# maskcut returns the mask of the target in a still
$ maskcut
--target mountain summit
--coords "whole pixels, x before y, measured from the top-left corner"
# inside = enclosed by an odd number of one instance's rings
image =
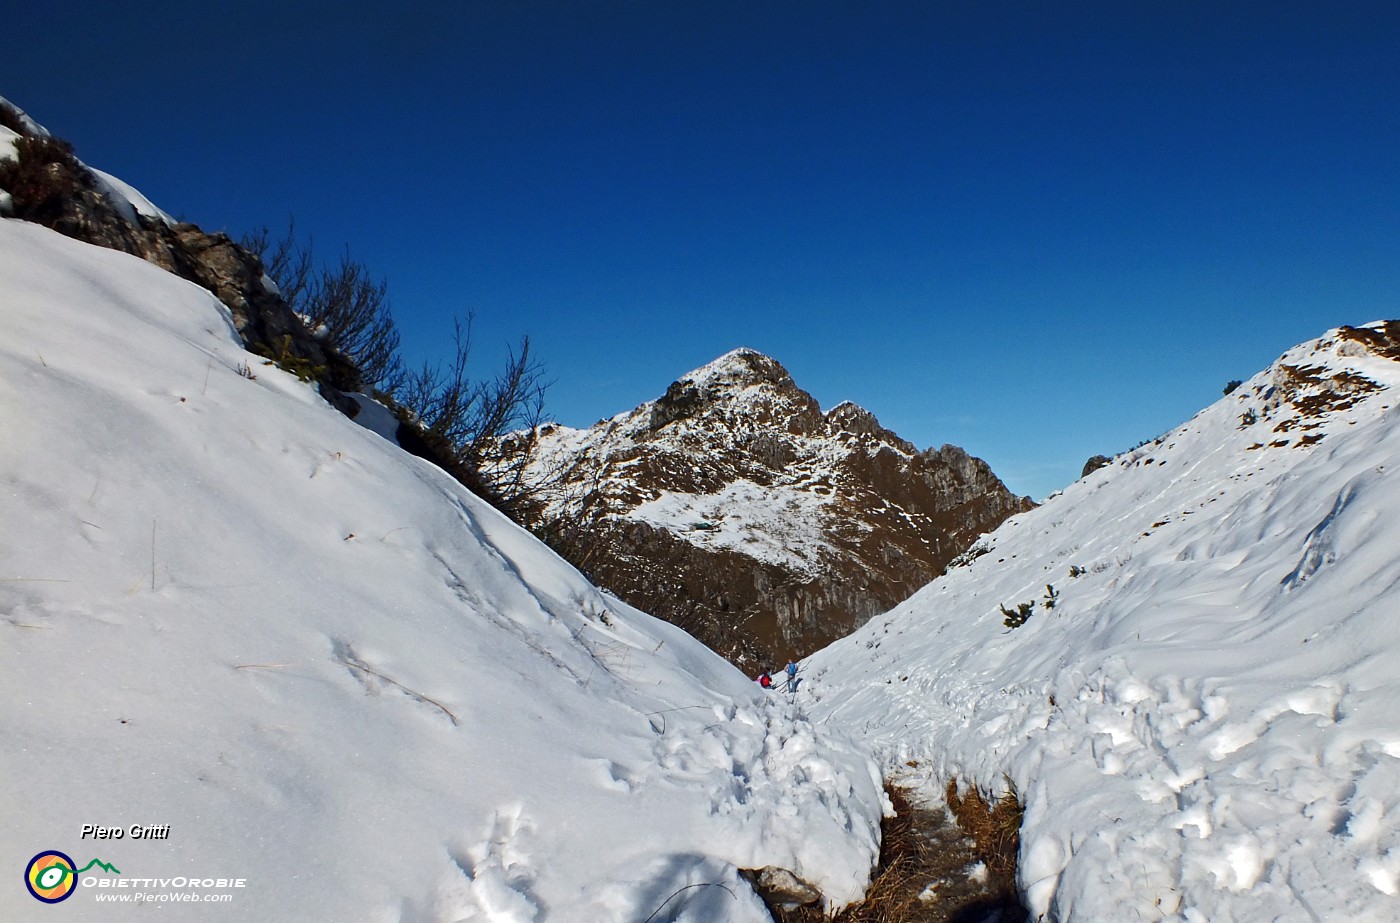
[[[899,602],[935,576],[978,535],[1032,504],[1011,494],[984,462],[951,445],[923,452],[882,426],[872,413],[846,401],[826,413],[777,360],[747,348],[736,349],[672,382],[661,397],[583,431],[553,424],[506,442],[501,454],[531,453],[526,475],[539,497],[535,527],[604,587],[686,628],[737,662],[769,663],[815,650]]]

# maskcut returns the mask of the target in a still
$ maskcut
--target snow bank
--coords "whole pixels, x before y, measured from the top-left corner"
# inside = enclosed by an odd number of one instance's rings
[[[1400,912],[1400,619],[1400,486],[1393,473],[1400,460],[1400,363],[1361,345],[1368,335],[1335,331],[1302,346],[1182,427],[1125,455],[983,539],[970,559],[899,607],[813,658],[809,676],[814,720],[845,725],[868,740],[892,770],[914,760],[932,790],[953,775],[997,791],[1011,778],[1026,802],[1020,874],[1032,910],[1042,919],[1069,921],[1395,920]],[[1025,625],[1008,630],[1002,610],[1034,603]]]
[[[24,222],[0,221],[0,485],[6,528],[0,531],[0,786],[1,919],[36,919],[45,912],[19,881],[31,856],[56,848],[82,865],[99,858],[121,874],[91,870],[63,909],[69,919],[461,921],[647,920],[695,921],[767,919],[736,869],[778,865],[821,887],[838,904],[860,894],[875,856],[881,798],[876,767],[837,732],[817,728],[681,632],[603,595],[551,552],[436,470],[329,408],[308,386],[241,350],[225,310],[210,294],[132,257],[74,242]],[[164,894],[180,879],[244,879],[229,903],[104,903],[102,895]],[[82,826],[169,825],[163,839],[83,837]]]

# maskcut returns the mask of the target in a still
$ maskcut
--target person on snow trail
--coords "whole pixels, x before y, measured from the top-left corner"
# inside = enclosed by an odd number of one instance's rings
[[[757,681],[762,688],[769,689],[772,687],[772,678],[770,672],[765,670],[757,677]]]
[[[797,687],[797,676],[798,668],[795,662],[789,661],[785,669],[787,676],[787,691],[791,693],[795,692]]]

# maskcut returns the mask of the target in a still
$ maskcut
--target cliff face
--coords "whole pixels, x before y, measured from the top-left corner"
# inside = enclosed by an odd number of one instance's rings
[[[540,494],[533,525],[594,580],[634,605],[674,622],[744,665],[769,664],[811,652],[900,602],[937,575],[979,535],[1032,504],[1011,494],[984,462],[953,446],[921,451],[880,425],[872,413],[846,402],[825,413],[776,360],[750,350],[737,350],[675,381],[660,398],[584,431],[550,425],[540,430],[532,447],[523,436],[502,445],[503,456],[530,451],[528,475]]]

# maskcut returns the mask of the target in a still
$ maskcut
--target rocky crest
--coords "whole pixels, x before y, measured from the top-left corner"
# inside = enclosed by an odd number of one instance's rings
[[[673,382],[659,399],[582,431],[549,424],[530,437],[520,433],[501,447],[502,458],[530,451],[528,475],[539,493],[533,526],[596,582],[638,607],[680,625],[725,655],[747,666],[775,663],[816,650],[898,603],[936,576],[979,535],[1033,504],[1010,493],[984,462],[954,446],[922,451],[883,427],[872,413],[846,402],[825,413],[775,359],[741,348]]]
[[[0,216],[26,219],[77,240],[135,255],[210,291],[229,308],[234,324],[250,350],[304,371],[304,377],[318,379],[324,397],[352,418],[358,411],[358,405],[340,392],[361,391],[364,383],[358,370],[346,358],[317,340],[282,298],[265,274],[259,259],[222,233],[208,233],[193,224],[174,220],[121,181],[86,166],[75,157],[71,147],[0,98]]]

